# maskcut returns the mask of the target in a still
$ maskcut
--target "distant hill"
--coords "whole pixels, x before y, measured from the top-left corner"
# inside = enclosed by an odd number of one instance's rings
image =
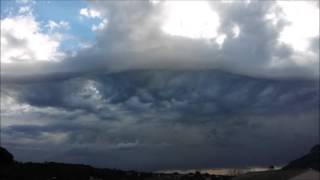
[[[284,170],[291,169],[307,169],[311,168],[316,170],[319,171],[320,171],[320,144],[314,146],[309,153],[304,156],[300,158],[290,162],[288,165],[283,168]]]

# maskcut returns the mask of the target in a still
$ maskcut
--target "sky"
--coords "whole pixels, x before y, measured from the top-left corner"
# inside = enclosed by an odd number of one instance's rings
[[[304,154],[319,141],[319,1],[257,1],[253,0],[237,1],[222,0],[210,1],[163,1],[159,0],[131,1],[64,1],[6,0],[1,2],[1,144],[12,152],[18,161],[51,161],[88,164],[97,167],[154,171],[176,169],[194,169],[225,168],[282,165]]]

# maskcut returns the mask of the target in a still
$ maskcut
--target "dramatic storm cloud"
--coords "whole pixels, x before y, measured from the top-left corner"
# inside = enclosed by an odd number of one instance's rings
[[[29,1],[1,2],[1,143],[13,152],[18,160],[29,161],[59,161],[84,163],[102,167],[146,170],[258,166],[281,165],[299,156],[319,141],[319,5],[317,1],[280,2],[232,1],[94,1],[77,3],[70,1]],[[61,7],[66,7],[69,11],[62,11]],[[61,10],[61,15],[55,14]]]

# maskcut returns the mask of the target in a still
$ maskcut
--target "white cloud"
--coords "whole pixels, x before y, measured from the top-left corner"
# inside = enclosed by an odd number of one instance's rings
[[[28,14],[32,13],[33,10],[31,6],[24,6],[19,8],[19,13],[22,14]]]
[[[279,41],[286,44],[292,46],[295,50],[300,51],[306,51],[309,47],[310,43],[310,39],[319,36],[319,9],[316,5],[316,2],[299,1],[295,2],[285,1],[277,1],[277,5],[281,7],[283,14],[283,18],[289,23],[284,28],[280,35]],[[277,18],[272,18],[275,19]]]
[[[101,16],[102,16],[100,12],[96,10],[87,8],[84,8],[80,9],[80,15],[90,18],[101,18]]]
[[[95,32],[100,31],[102,31],[105,27],[106,29],[107,23],[108,25],[108,21],[102,14],[102,13],[97,10],[89,8],[84,8],[80,9],[80,15],[86,17],[86,18],[99,19],[100,21],[100,23],[98,24],[93,24],[91,28],[91,30]]]
[[[52,20],[49,20],[46,26],[49,30],[49,31],[53,31],[59,29],[69,29],[70,27],[69,23],[66,21],[61,21],[57,22]]]
[[[48,34],[43,33],[39,23],[35,20],[34,16],[29,14],[30,15],[20,15],[12,17],[8,17],[2,20],[1,21],[1,63],[23,62],[46,61],[50,61],[59,60],[64,54],[58,50],[60,44],[61,38],[56,38],[59,36],[55,36]]]
[[[108,20],[107,19],[103,19],[98,25],[93,25],[92,27],[92,31],[100,31],[104,29],[104,27],[105,29],[108,23]]]
[[[218,14],[211,9],[208,2],[202,1],[197,2],[195,1],[173,1],[171,2],[169,1],[164,4],[164,23],[162,29],[165,33],[176,36],[181,36],[191,38],[202,38],[206,39],[215,38],[218,34],[218,29],[220,25],[220,20]]]
[[[315,51],[313,50],[319,47],[311,47],[313,46],[312,42],[319,38],[319,8],[316,4],[316,1],[276,1],[273,6],[269,10],[269,12],[265,15],[265,19],[269,22],[275,27],[279,27],[283,26],[283,28],[279,28],[279,36],[277,40],[278,46],[286,46],[293,50],[290,56],[285,59],[281,57],[273,56],[270,61],[270,66],[274,69],[284,66],[297,66],[305,68],[310,70],[315,76],[319,76],[319,51]]]

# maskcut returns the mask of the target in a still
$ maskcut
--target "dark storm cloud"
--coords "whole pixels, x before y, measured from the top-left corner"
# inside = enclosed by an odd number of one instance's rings
[[[16,152],[21,160],[29,158],[14,147],[25,145],[38,148],[40,156],[34,160],[44,160],[48,149],[55,147],[60,147],[58,153],[52,153],[50,158],[73,162],[91,163],[95,165],[120,168],[152,170],[165,168],[184,168],[253,165],[266,165],[285,162],[302,152],[318,140],[317,127],[318,86],[317,81],[296,80],[273,80],[254,78],[216,71],[129,71],[117,73],[104,73],[61,81],[24,84],[12,84],[2,87],[2,93],[15,96],[19,104],[28,104],[35,108],[45,109],[41,112],[31,109],[26,117],[36,117],[40,125],[9,125],[4,127],[3,134],[5,142]],[[270,146],[278,147],[280,151],[291,151],[280,158],[277,150],[269,152]],[[247,154],[251,154],[256,157],[244,163],[243,157],[249,158]],[[9,113],[4,121],[10,122],[10,118],[16,116]],[[292,141],[301,148],[290,149]],[[45,110],[46,108],[55,108],[55,111]],[[231,161],[230,153],[236,156]]]
[[[307,63],[295,63],[293,59],[297,54],[290,45],[278,43],[279,34],[288,22],[281,17],[275,26],[264,17],[276,3],[272,1],[264,2],[221,4],[211,1],[212,9],[219,14],[221,22],[219,33],[224,33],[228,36],[221,47],[213,40],[201,40],[167,35],[158,28],[162,24],[161,9],[148,2],[126,2],[116,3],[98,1],[91,5],[108,18],[108,27],[97,34],[97,42],[91,47],[83,49],[73,56],[68,56],[63,60],[55,62],[1,63],[1,96],[2,140],[6,147],[13,151],[18,160],[79,162],[103,167],[148,170],[179,168],[200,168],[282,164],[299,156],[319,141],[319,117],[318,108],[319,102],[318,61],[313,59],[319,57],[318,38],[313,38],[310,48],[315,56],[298,56]],[[237,38],[233,38],[232,28],[236,24],[242,30]],[[274,13],[282,13],[276,7]]]
[[[93,75],[86,78],[77,78],[60,82],[45,82],[19,85],[19,84],[4,86],[14,91],[18,89],[17,99],[28,104],[41,107],[50,106],[77,109],[85,109],[96,108],[99,102],[104,104],[103,100],[108,100],[107,103],[121,105],[131,108],[135,111],[139,109],[156,107],[169,108],[172,104],[176,109],[177,107],[194,109],[195,113],[205,112],[207,105],[209,110],[215,109],[224,113],[222,109],[233,109],[235,111],[242,107],[243,108],[252,109],[252,113],[258,110],[253,108],[262,108],[266,107],[269,112],[271,107],[273,111],[279,110],[278,106],[282,106],[289,103],[292,107],[284,107],[280,111],[292,110],[296,105],[300,105],[305,108],[310,108],[304,104],[314,100],[314,96],[317,91],[317,81],[290,80],[284,81],[279,81],[263,79],[258,79],[215,71],[129,71],[129,72]],[[199,108],[197,104],[202,104],[205,106]],[[199,112],[197,108],[202,109]],[[195,107],[191,106],[195,103]]]

